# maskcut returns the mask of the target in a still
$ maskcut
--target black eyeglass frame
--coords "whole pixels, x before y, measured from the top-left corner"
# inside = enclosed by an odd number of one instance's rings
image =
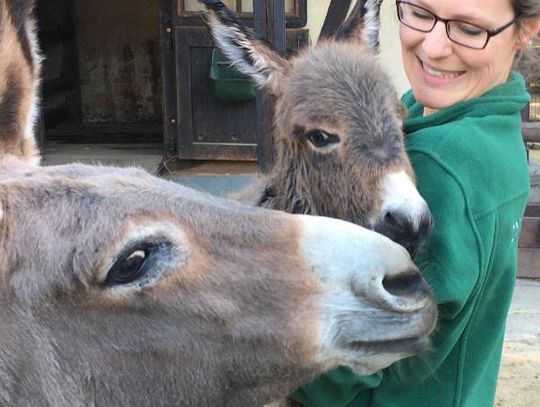
[[[490,30],[483,27],[460,20],[452,19],[445,19],[438,16],[429,10],[425,8],[407,1],[396,0],[396,6],[397,16],[400,23],[414,30],[421,32],[428,33],[432,31],[439,20],[444,23],[447,36],[449,40],[459,45],[472,49],[480,50],[485,49],[491,37],[497,35],[515,23],[518,19],[520,15],[517,15],[509,22],[498,28]],[[475,47],[458,42],[450,37],[449,23],[451,22],[464,23],[468,25],[476,27],[488,33],[485,43],[482,47]],[[400,4],[406,4],[420,9],[433,16],[434,18],[433,26],[428,30],[422,30],[411,26],[402,21],[400,14]]]

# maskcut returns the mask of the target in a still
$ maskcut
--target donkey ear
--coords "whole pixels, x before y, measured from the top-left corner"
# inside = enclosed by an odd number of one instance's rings
[[[34,125],[39,111],[38,104],[39,70],[38,44],[33,29],[35,20],[30,12],[31,2],[26,0],[0,2],[0,36],[3,44],[0,48],[0,72],[0,132],[0,168],[12,163],[35,165],[39,163],[39,159],[34,132]]]
[[[206,6],[205,20],[214,38],[217,45],[237,70],[251,77],[258,86],[276,94],[280,78],[286,73],[289,63],[274,50],[270,43],[256,36],[254,32],[241,23],[233,12],[228,9],[221,1],[213,0],[198,0]]]
[[[349,16],[340,26],[333,38],[338,41],[356,41],[367,45],[374,53],[378,53],[379,49],[380,12],[382,0],[357,0],[355,5]]]

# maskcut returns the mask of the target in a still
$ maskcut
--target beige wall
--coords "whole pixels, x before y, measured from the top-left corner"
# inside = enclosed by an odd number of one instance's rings
[[[400,95],[409,88],[408,83],[402,68],[398,35],[397,31],[398,27],[398,23],[395,11],[395,4],[391,1],[383,1],[381,12],[381,31],[380,36],[381,52],[380,57],[383,67],[390,75]],[[309,28],[312,42],[315,42],[319,34],[327,12],[330,0],[308,0],[308,21],[307,28]]]
[[[197,0],[184,0],[185,10],[190,11],[198,11],[202,9],[201,3]],[[242,11],[247,12],[253,12],[253,0],[242,0]],[[222,0],[224,4],[228,6],[231,10],[239,11],[236,7],[236,0]],[[293,12],[294,8],[294,4],[293,0],[285,0],[285,8],[286,12]]]

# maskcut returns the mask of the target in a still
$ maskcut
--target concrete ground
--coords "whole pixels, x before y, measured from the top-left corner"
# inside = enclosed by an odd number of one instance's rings
[[[77,162],[89,164],[98,164],[116,166],[135,166],[143,168],[149,172],[155,174],[162,160],[163,154],[163,145],[160,143],[110,143],[104,144],[88,143],[72,144],[55,141],[47,141],[42,149],[42,165],[59,165],[71,162]]]
[[[516,285],[507,324],[505,340],[510,341],[528,343],[540,339],[540,281],[523,279],[518,279]]]
[[[540,406],[540,281],[518,279],[508,319],[504,351],[497,393],[496,406],[509,407]],[[61,145],[57,143],[47,143],[44,149],[43,165],[55,165],[74,161],[122,166],[133,165],[144,168],[154,174],[160,166],[162,158],[162,147],[159,143],[149,144],[109,144],[105,145],[89,144]],[[225,196],[249,183],[256,175],[256,165],[252,163],[245,164],[225,163],[220,164],[210,163],[192,164],[171,173],[165,171],[165,177],[185,185],[221,196]],[[540,150],[534,150],[531,155],[533,161],[531,176],[540,175]]]
[[[508,318],[502,362],[498,380],[497,395],[495,405],[503,407],[521,407],[540,406],[540,281],[536,281],[519,279],[517,282]]]

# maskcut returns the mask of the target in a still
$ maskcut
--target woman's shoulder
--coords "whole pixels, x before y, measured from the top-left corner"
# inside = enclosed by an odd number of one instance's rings
[[[467,117],[444,126],[424,130],[423,134],[413,135],[406,138],[413,165],[417,168],[423,157],[429,157],[429,166],[440,167],[460,185],[465,195],[471,197],[475,213],[485,212],[516,195],[528,193],[529,183],[526,155],[519,122],[512,124],[505,120],[498,120],[492,117],[476,118]],[[424,164],[421,171],[429,172],[430,168]]]

